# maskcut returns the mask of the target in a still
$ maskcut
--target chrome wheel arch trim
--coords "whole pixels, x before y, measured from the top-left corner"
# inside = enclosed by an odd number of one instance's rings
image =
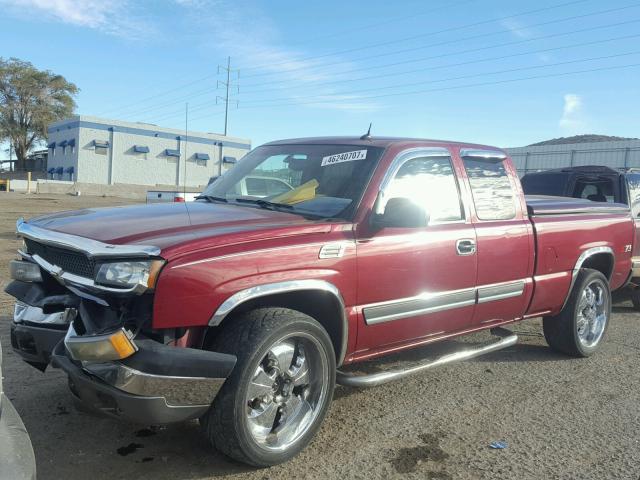
[[[615,268],[615,255],[613,249],[607,246],[598,246],[589,248],[582,252],[578,258],[574,267],[570,284],[566,297],[561,309],[562,310],[564,309],[568,301],[570,295],[574,287],[579,272],[586,260],[591,257],[598,254],[607,254],[611,256],[612,260],[612,269],[607,279],[609,284]]]
[[[210,319],[208,325],[211,326],[218,326],[232,311],[245,302],[255,299],[272,295],[301,291],[314,291],[323,292],[331,294],[338,303],[340,311],[342,329],[340,343],[340,351],[336,352],[337,356],[337,365],[341,365],[344,360],[346,353],[349,330],[345,304],[339,289],[331,283],[324,280],[309,279],[305,280],[297,280],[278,282],[254,286],[240,291],[232,295],[223,302],[214,313]]]
[[[121,245],[109,244],[95,240],[75,235],[59,232],[36,226],[25,221],[21,216],[16,223],[16,232],[18,236],[26,238],[49,245],[68,249],[84,253],[91,257],[101,256],[134,257],[142,258],[159,256],[161,251],[158,247],[141,245]]]

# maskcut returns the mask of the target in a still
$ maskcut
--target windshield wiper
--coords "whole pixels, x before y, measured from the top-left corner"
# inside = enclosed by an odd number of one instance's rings
[[[210,195],[206,195],[202,194],[204,195],[199,195],[195,197],[196,200],[203,199],[204,199],[211,203],[216,202],[228,203],[227,199],[223,197],[219,197]]]
[[[272,202],[266,200],[260,199],[254,199],[236,198],[235,201],[241,203],[247,203],[254,204],[266,209],[272,209],[277,210],[275,209],[283,208],[288,210],[292,210],[295,208],[291,205],[282,203]]]

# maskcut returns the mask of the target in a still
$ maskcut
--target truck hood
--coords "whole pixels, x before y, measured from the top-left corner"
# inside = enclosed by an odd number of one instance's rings
[[[327,229],[327,225],[322,226],[315,222],[298,215],[245,206],[219,204],[200,202],[139,205],[105,208],[92,208],[63,212],[42,216],[29,220],[30,224],[58,232],[75,235],[111,244],[134,244],[154,246],[164,250],[179,247],[181,251],[198,239],[209,239],[208,243],[237,243],[248,239],[267,238],[308,233]],[[196,242],[199,248],[203,246],[201,242]]]

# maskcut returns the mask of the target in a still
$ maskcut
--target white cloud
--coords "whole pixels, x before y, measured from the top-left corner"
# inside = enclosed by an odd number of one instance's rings
[[[518,38],[525,39],[530,38],[534,33],[521,22],[513,18],[508,18],[501,20],[500,24],[513,35]]]
[[[284,94],[293,102],[316,108],[328,108],[345,111],[356,111],[376,109],[377,105],[371,102],[352,97],[346,98],[338,94],[334,88],[314,86],[315,82],[332,79],[332,72],[353,69],[353,64],[334,55],[311,60],[303,50],[280,46],[280,33],[268,16],[259,9],[253,7],[246,1],[240,6],[231,0],[174,0],[175,4],[186,9],[190,17],[190,21],[199,22],[203,27],[203,43],[209,47],[230,54],[234,64],[244,67],[241,73],[240,90],[242,95],[242,83],[257,84],[264,81],[265,88],[282,85]],[[323,94],[323,100],[313,103],[298,94],[290,93],[286,89],[299,91],[303,86],[312,89],[314,97]],[[253,95],[244,102],[241,97],[240,106],[258,98]],[[329,63],[331,67],[321,68]]]
[[[584,103],[582,97],[576,94],[571,93],[564,95],[564,102],[563,113],[559,123],[560,128],[569,134],[573,134],[584,133],[587,126],[587,122],[584,110]]]
[[[148,35],[153,30],[151,26],[140,18],[135,18],[128,0],[0,0],[0,8],[16,16],[27,16],[31,19],[42,17],[48,20],[55,21],[86,28],[93,29],[109,34],[129,38],[140,38]]]

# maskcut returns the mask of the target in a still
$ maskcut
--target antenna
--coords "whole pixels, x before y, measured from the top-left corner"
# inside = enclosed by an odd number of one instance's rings
[[[370,123],[367,133],[366,133],[360,137],[360,140],[370,140],[371,138],[371,131],[372,123]]]

